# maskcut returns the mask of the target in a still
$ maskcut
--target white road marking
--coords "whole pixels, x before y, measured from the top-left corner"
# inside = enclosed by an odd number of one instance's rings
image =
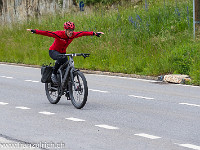
[[[146,97],[133,95],[130,95],[128,96],[138,98],[151,100],[155,98]]]
[[[13,79],[13,77],[5,76],[0,76],[0,77],[9,79]]]
[[[114,130],[119,129],[118,127],[108,126],[110,125],[101,124],[103,125],[94,125],[101,128],[102,128]]]
[[[8,66],[21,68],[34,69],[41,69],[36,67],[38,66],[35,67],[33,66],[29,66],[16,64],[12,63],[14,64],[9,63],[11,64],[6,64],[0,63],[0,65],[4,66]]]
[[[156,136],[143,133],[139,133],[141,134],[135,134],[133,135],[144,137],[150,139],[157,139],[162,138],[157,136]]]
[[[13,79],[13,77],[5,77],[8,79]]]
[[[38,112],[45,115],[54,115],[55,113],[48,112],[46,111],[41,111],[43,112]]]
[[[104,93],[110,93],[108,91],[104,91],[92,89],[88,89],[91,91]]]
[[[200,88],[200,86],[189,85],[181,84],[171,84],[174,86],[180,86],[187,87]]]
[[[38,83],[40,81],[28,80],[24,80],[27,82],[31,82]]]
[[[1,102],[0,101],[0,105],[7,105],[9,103]]]
[[[103,77],[116,78],[122,79],[135,80],[143,81],[148,82],[155,81],[153,80],[148,79],[144,79],[140,78],[142,79],[138,78],[131,77],[127,77],[123,76],[125,77],[121,76],[115,76],[107,75],[93,74],[87,74],[89,75]]]
[[[31,109],[30,108],[22,106],[18,106],[14,108],[25,110]]]
[[[187,103],[180,103],[178,104],[191,106],[197,107],[200,107],[200,105]]]
[[[85,121],[85,120],[80,119],[71,117],[69,118],[65,118],[65,119],[78,122]]]
[[[190,144],[180,144],[174,143],[180,146],[192,149],[196,150],[200,150],[200,146],[198,146]]]

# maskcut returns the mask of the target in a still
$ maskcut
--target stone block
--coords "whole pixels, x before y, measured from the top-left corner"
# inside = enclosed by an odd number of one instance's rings
[[[165,75],[163,81],[165,82],[176,83],[180,84],[181,83],[185,83],[185,81],[190,81],[190,77],[187,75],[175,74],[171,74],[169,75]]]

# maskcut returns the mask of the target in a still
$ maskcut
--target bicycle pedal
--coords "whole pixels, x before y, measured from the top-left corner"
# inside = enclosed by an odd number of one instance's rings
[[[71,100],[69,94],[69,92],[66,92],[65,96],[67,97],[67,100]]]

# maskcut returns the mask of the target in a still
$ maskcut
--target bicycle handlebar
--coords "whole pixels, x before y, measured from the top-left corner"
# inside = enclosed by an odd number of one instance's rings
[[[74,57],[79,56],[83,56],[84,58],[89,57],[90,54],[86,53],[73,53],[71,54],[61,54],[59,55],[64,55]]]

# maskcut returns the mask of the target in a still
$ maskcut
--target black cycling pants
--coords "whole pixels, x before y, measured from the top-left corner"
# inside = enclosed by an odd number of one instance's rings
[[[59,55],[62,54],[62,53],[57,52],[59,51],[53,50],[49,50],[49,56],[54,60],[56,60],[55,65],[53,69],[53,74],[57,74],[57,72],[60,66],[66,62],[67,60],[68,62],[68,60],[67,56],[63,55]]]

